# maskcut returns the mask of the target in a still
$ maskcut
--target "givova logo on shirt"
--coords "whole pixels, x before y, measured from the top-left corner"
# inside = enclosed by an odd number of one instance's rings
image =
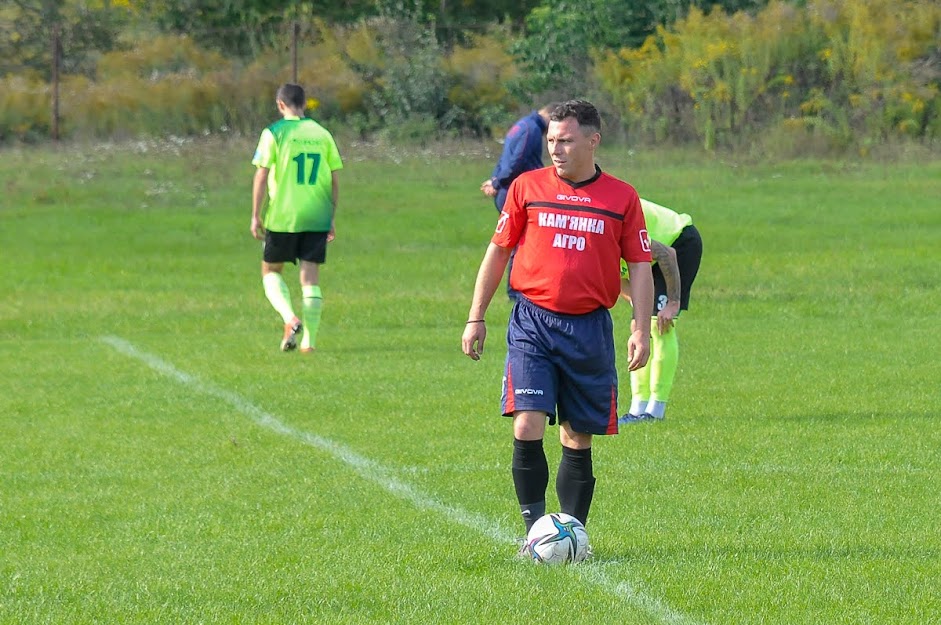
[[[567,201],[585,203],[591,203],[591,198],[574,195],[558,194],[556,199],[560,201]]]

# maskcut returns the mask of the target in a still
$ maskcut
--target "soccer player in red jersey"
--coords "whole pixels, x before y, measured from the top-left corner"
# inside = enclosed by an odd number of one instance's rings
[[[595,485],[591,455],[592,436],[617,433],[617,376],[612,321],[609,311],[620,295],[620,259],[627,261],[634,312],[627,348],[630,371],[644,366],[648,358],[653,288],[650,247],[639,196],[631,185],[605,173],[596,165],[594,155],[601,138],[601,117],[588,101],[572,100],[558,105],[550,115],[546,140],[553,166],[524,173],[514,181],[479,270],[462,342],[463,353],[477,361],[483,352],[486,335],[485,314],[500,281],[512,248],[518,247],[509,283],[521,294],[513,308],[507,330],[508,349],[503,386],[502,413],[513,418],[514,447],[511,473],[526,530],[545,513],[549,471],[543,444],[546,424],[559,423],[562,454],[555,483],[561,510],[586,523]]]

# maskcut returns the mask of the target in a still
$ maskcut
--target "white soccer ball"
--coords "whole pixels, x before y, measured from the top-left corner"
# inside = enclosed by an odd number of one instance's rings
[[[541,517],[533,524],[527,536],[527,543],[530,553],[535,561],[550,564],[577,563],[585,560],[588,554],[589,538],[586,530],[583,524],[573,516],[563,513],[551,513]]]

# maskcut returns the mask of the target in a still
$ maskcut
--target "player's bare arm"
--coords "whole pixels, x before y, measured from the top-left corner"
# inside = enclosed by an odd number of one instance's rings
[[[511,249],[502,247],[490,242],[479,269],[475,284],[474,294],[462,338],[462,352],[473,360],[479,360],[483,352],[486,335],[485,315],[494,294],[502,278],[511,253]]]
[[[332,182],[332,206],[331,227],[327,239],[328,242],[335,240],[335,222],[338,203],[339,192],[338,181],[339,180],[337,171],[331,172]]]
[[[681,294],[681,279],[675,249],[651,239],[651,255],[658,264],[663,275],[667,293],[667,304],[658,312],[657,317],[658,333],[663,334],[668,332],[673,325],[673,321],[679,313]]]
[[[267,195],[267,181],[269,169],[264,167],[258,167],[253,178],[252,205],[252,215],[250,229],[252,235],[255,239],[264,240],[265,236],[265,229],[263,225],[263,209]]]
[[[641,262],[639,263],[628,263],[628,271],[630,286],[630,295],[633,306],[633,316],[631,326],[632,331],[628,341],[627,351],[629,363],[628,367],[631,371],[642,368],[646,365],[650,352],[650,312],[653,307],[653,298],[654,294],[652,273],[650,263]]]

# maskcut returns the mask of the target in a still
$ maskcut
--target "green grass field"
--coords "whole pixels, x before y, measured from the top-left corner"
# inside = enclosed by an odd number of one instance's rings
[[[458,145],[431,151],[345,146],[338,234],[321,275],[326,307],[316,356],[279,353],[280,320],[263,297],[259,276],[260,245],[249,237],[251,141],[12,149],[0,152],[0,286],[0,624],[435,623],[792,624],[941,624],[941,494],[941,326],[941,162],[890,164],[814,161],[754,164],[668,153],[601,152],[601,167],[634,183],[643,196],[692,214],[705,240],[705,254],[691,309],[680,320],[681,364],[666,422],[637,424],[595,443],[596,496],[589,528],[596,557],[584,566],[548,568],[514,560],[512,540],[521,530],[510,474],[511,422],[497,416],[508,303],[500,296],[491,307],[485,358],[476,364],[461,354],[459,343],[476,271],[497,216],[477,186],[488,175],[499,146]],[[622,344],[630,311],[621,304],[613,310]],[[555,442],[547,446],[553,469],[560,453]],[[621,404],[630,397],[624,374]]]

